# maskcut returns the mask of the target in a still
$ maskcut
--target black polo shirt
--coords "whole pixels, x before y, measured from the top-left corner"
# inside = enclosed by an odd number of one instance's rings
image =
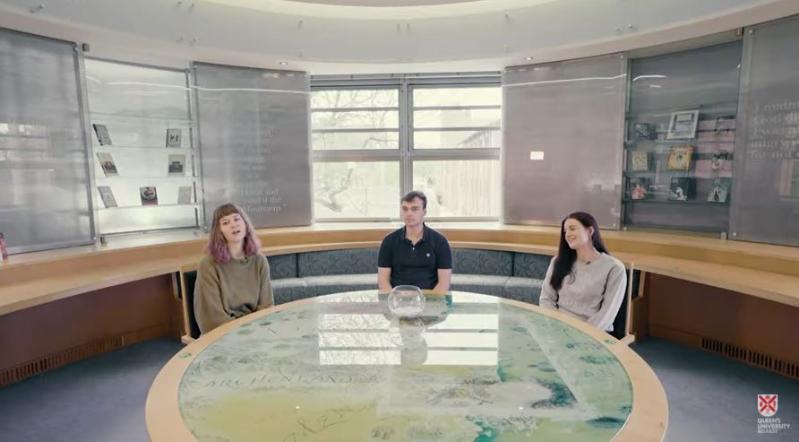
[[[423,237],[415,246],[406,237],[406,227],[401,228],[387,235],[383,240],[379,251],[378,266],[392,269],[390,279],[391,286],[404,285],[413,285],[423,289],[432,289],[438,284],[437,269],[452,269],[452,253],[447,239],[436,231],[423,224]]]

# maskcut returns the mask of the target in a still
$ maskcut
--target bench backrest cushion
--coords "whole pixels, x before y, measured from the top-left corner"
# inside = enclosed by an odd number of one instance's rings
[[[270,269],[270,275],[272,279],[297,278],[297,254],[291,252],[291,254],[271,256],[267,257]]]
[[[377,274],[378,248],[361,248],[359,249],[352,249],[298,253],[297,255],[298,277],[330,275],[355,274]]]
[[[552,257],[547,255],[530,254],[528,253],[514,252],[513,267],[513,276],[539,279],[543,280]]]
[[[511,276],[513,267],[513,252],[486,250],[468,249],[452,248],[453,258],[453,274],[477,274],[503,276]]]

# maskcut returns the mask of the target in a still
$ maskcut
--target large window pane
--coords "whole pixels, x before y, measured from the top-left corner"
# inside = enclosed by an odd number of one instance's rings
[[[399,149],[399,91],[395,89],[345,89],[337,90],[323,89],[312,92],[311,104],[312,148],[318,150],[330,150]]]
[[[365,108],[382,107],[398,107],[398,99],[399,93],[397,89],[321,89],[312,91],[311,100],[311,108],[313,109]]]
[[[398,111],[380,110],[382,111],[312,111],[312,123],[314,130],[329,129],[363,129],[394,128],[398,128]]]
[[[459,128],[468,127],[490,127],[499,128],[501,120],[501,109],[446,109],[414,111],[414,128],[436,128],[455,127]]]
[[[470,87],[448,88],[418,88],[414,89],[413,99],[414,107],[464,106],[483,106],[488,105],[501,106],[502,102],[502,97],[501,88],[497,86],[491,86],[489,87]]]
[[[314,162],[314,203],[315,217],[319,219],[342,218],[393,218],[398,216],[400,187],[399,163],[392,161],[382,162]]]
[[[381,131],[371,131],[367,132],[312,132],[312,148],[318,150],[351,149],[398,149],[399,143],[399,135],[398,131],[383,132]]]
[[[414,149],[465,148],[500,148],[502,143],[501,132],[499,129],[479,129],[475,130],[444,131],[438,130],[423,130],[414,132]]]
[[[401,194],[416,188],[432,194],[429,216],[455,218],[495,218],[499,216],[500,178],[498,157],[501,144],[502,94],[497,77],[497,83],[443,84],[439,78],[435,83],[417,79],[389,80],[384,90],[342,82],[340,90],[330,89],[329,83],[313,92],[312,107],[312,146],[315,151],[314,198],[316,219],[398,218],[398,199]],[[471,198],[459,193],[465,184],[470,190]]]
[[[498,160],[466,160],[420,161],[413,162],[413,183],[414,189],[423,191],[428,198],[427,216],[434,217],[495,217],[499,216],[500,184],[500,164]]]

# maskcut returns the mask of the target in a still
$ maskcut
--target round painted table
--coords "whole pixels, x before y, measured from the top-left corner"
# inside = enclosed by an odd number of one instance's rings
[[[651,368],[624,343],[578,320],[528,304],[480,294],[457,292],[447,295],[427,294],[425,310],[418,319],[398,319],[389,312],[385,296],[369,290],[324,296],[285,304],[257,312],[213,330],[177,353],[160,372],[149,391],[146,408],[147,430],[154,441],[479,441],[545,440],[550,441],[662,441],[669,412],[663,388]]]

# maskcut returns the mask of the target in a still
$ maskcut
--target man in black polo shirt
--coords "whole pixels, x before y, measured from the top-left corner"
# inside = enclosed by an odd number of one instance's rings
[[[452,273],[452,253],[447,239],[436,231],[424,225],[423,220],[426,213],[427,198],[421,191],[411,191],[401,199],[401,215],[405,226],[387,235],[381,243],[378,260],[378,288],[381,293],[389,292],[394,287],[400,285],[413,285],[423,289],[432,289],[439,292],[448,292]]]

